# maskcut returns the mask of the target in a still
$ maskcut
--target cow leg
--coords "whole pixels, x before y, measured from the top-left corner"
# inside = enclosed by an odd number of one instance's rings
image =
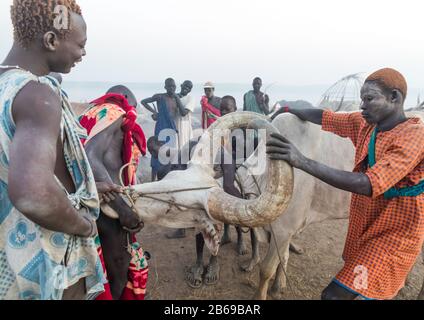
[[[196,235],[196,264],[192,267],[191,268],[187,275],[187,284],[191,287],[195,289],[196,289],[200,288],[202,284],[203,266],[203,258],[204,240],[203,235],[200,233]]]
[[[119,300],[128,281],[128,271],[131,257],[126,248],[128,244],[127,232],[122,229],[119,220],[110,219],[103,214],[101,214],[97,222],[102,249],[111,290],[112,295],[114,300]]]
[[[243,271],[249,273],[253,271],[255,267],[259,264],[260,260],[259,251],[259,242],[255,234],[254,229],[251,229],[250,233],[252,250],[252,258],[246,265],[242,265],[241,268]]]
[[[287,272],[287,268],[289,259],[290,251],[289,249],[290,245],[285,248],[281,248],[281,252],[280,252],[282,260],[279,265],[277,271],[275,279],[273,285],[271,289],[271,296],[275,299],[280,301],[281,297],[283,290],[287,285],[287,278],[286,276]]]
[[[279,259],[276,247],[273,240],[272,240],[269,246],[267,255],[261,264],[260,271],[260,276],[259,287],[253,299],[256,300],[266,300],[269,286],[269,282],[274,275],[279,264]],[[287,240],[284,247],[289,246],[289,242]]]
[[[225,224],[224,227],[224,232],[223,236],[221,240],[221,246],[231,243],[230,226],[231,225]]]
[[[244,242],[243,237],[243,232],[241,227],[237,226],[236,228],[237,232],[237,238],[238,236],[237,243],[237,249],[238,255],[243,256],[247,254],[248,252],[248,251]]]

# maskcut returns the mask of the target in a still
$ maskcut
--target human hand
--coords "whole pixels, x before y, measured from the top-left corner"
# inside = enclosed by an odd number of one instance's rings
[[[99,194],[99,197],[103,202],[108,203],[115,200],[118,195],[123,193],[124,188],[115,184],[106,182],[96,182],[96,186]]]
[[[271,135],[271,139],[267,144],[267,153],[270,157],[271,160],[280,160],[285,161],[295,168],[301,168],[304,163],[306,159],[300,151],[288,140],[280,134],[273,133]]]

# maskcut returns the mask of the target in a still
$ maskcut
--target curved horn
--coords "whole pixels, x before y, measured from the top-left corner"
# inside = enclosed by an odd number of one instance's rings
[[[265,150],[264,145],[262,149],[263,153],[262,156],[267,159],[266,168],[266,185],[263,189],[260,197],[253,200],[245,200],[234,197],[226,193],[220,188],[213,188],[209,194],[208,203],[208,210],[211,217],[217,220],[228,224],[245,226],[250,227],[261,227],[269,224],[276,220],[284,211],[287,207],[292,197],[294,184],[294,175],[293,168],[285,162],[281,161],[272,161],[264,155]],[[267,130],[267,141],[269,138],[269,134],[279,132],[267,119],[269,118],[253,113],[248,112],[234,113],[226,116],[217,121],[207,132],[212,138],[214,149],[220,145],[221,135],[214,136],[214,130],[232,129],[244,127],[250,127]],[[209,138],[202,137],[199,147],[204,147],[210,144]],[[193,160],[194,163],[202,163],[202,157],[195,153]],[[218,150],[211,150],[213,154],[213,160]]]

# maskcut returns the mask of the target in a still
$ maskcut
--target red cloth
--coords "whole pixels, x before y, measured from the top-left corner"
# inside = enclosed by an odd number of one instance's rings
[[[115,94],[107,94],[91,102],[92,105],[99,105],[109,103],[115,104],[125,111],[126,114],[122,125],[122,129],[124,133],[123,156],[123,165],[128,164],[132,161],[133,145],[135,143],[144,156],[146,154],[147,144],[145,135],[141,127],[136,123],[137,115],[135,107],[131,106],[123,95]],[[91,131],[96,124],[96,119],[90,118],[83,116],[80,121],[80,124],[87,130],[87,134],[90,135]],[[125,185],[134,185],[136,181],[136,176],[129,178],[129,168],[127,167],[124,172],[124,181]]]
[[[136,174],[138,163],[138,159],[134,159],[134,151],[133,146],[135,144],[142,154],[146,154],[147,145],[145,135],[140,126],[136,123],[137,117],[136,109],[133,106],[129,105],[127,100],[124,96],[116,94],[108,94],[90,103],[95,106],[101,106],[107,104],[115,105],[122,109],[125,114],[123,123],[121,127],[124,133],[122,163],[127,164],[135,162],[135,170],[129,172],[129,167],[124,170],[124,182],[126,186],[133,185],[136,183]],[[128,273],[128,283],[122,294],[120,300],[144,300],[147,283],[148,273],[147,263],[145,260],[144,253],[141,247],[137,242],[135,235],[131,236],[131,253],[132,257]],[[100,109],[94,111],[95,116],[89,111],[80,118],[80,123],[87,131],[87,139],[81,139],[84,146],[90,135],[98,122],[99,113],[107,112],[108,109]],[[113,300],[109,283],[104,285],[105,292],[96,298],[96,300]],[[99,239],[98,248],[98,253],[107,279],[107,271],[101,246]]]
[[[211,104],[209,102],[207,97],[203,96],[201,100],[202,114],[202,128],[205,129],[209,128],[217,119],[217,118],[221,117],[221,113],[220,110],[215,107]]]

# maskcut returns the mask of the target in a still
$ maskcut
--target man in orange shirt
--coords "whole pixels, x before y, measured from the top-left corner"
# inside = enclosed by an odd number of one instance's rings
[[[424,239],[424,125],[420,119],[406,117],[403,107],[407,92],[407,84],[403,76],[395,70],[386,68],[378,71],[368,77],[361,91],[363,113],[337,113],[317,109],[301,110],[283,110],[278,114],[289,111],[303,120],[322,125],[323,129],[351,140],[356,150],[355,167],[352,173],[333,169],[305,157],[286,138],[276,134],[268,144],[268,152],[273,160],[283,160],[333,186],[353,193],[350,211],[350,223],[343,257],[346,264],[323,293],[322,300],[351,300],[361,297],[367,299],[392,299],[398,294],[421,251]]]

